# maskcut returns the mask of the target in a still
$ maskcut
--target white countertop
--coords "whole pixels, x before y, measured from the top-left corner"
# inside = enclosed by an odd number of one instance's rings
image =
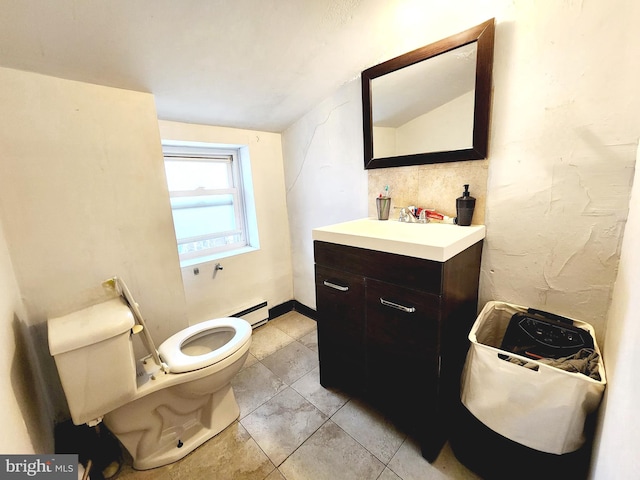
[[[462,226],[432,222],[427,224],[413,223],[405,223],[394,220],[382,221],[372,218],[367,218],[313,229],[311,237],[315,240],[402,255],[442,262],[446,261],[481,240],[485,237],[485,225]]]

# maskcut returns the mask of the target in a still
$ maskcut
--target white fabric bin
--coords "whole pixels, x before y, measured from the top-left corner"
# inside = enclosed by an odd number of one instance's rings
[[[469,334],[470,346],[462,376],[461,401],[475,417],[492,430],[516,442],[536,450],[559,455],[575,451],[581,447],[585,441],[584,429],[586,416],[596,410],[601,400],[606,384],[605,371],[601,356],[598,365],[599,381],[579,373],[572,373],[499,349],[512,316],[516,313],[528,311],[526,307],[500,302],[491,301],[487,303],[479,315]],[[587,330],[594,339],[594,348],[600,354],[595,338],[593,327],[587,323],[572,319],[576,327]],[[526,363],[537,365],[538,369],[534,370],[499,358],[498,354],[522,360]]]

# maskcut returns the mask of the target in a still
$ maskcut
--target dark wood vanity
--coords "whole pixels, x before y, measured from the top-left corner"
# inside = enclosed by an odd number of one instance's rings
[[[449,417],[449,407],[459,400],[459,379],[468,344],[467,335],[476,317],[480,264],[483,240],[479,241],[443,262],[316,240],[314,244],[320,375],[321,384],[326,387],[336,387],[348,393],[362,398],[377,408],[421,443],[423,456],[430,461],[435,460],[447,437],[447,428],[454,419]]]

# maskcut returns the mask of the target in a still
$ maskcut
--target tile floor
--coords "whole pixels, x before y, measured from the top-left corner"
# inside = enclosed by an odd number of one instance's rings
[[[135,471],[127,463],[118,476],[118,480],[212,480],[347,480],[480,479],[456,460],[447,444],[434,464],[429,464],[420,455],[419,446],[378,413],[366,405],[337,391],[324,389],[319,383],[316,322],[296,312],[290,312],[254,330],[250,354],[246,363],[232,383],[241,412],[236,422],[180,461],[164,467],[146,471]]]

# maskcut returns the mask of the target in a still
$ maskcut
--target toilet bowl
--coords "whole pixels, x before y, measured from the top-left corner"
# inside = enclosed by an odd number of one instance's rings
[[[124,298],[119,297],[70,314],[48,320],[49,347],[56,364],[74,424],[96,425],[101,419],[132,455],[134,468],[141,470],[162,466],[180,459],[230,425],[240,414],[230,382],[246,361],[251,343],[251,325],[241,318],[219,318],[193,325],[170,337],[148,356],[136,361],[133,348],[133,336],[141,330],[132,304]]]

